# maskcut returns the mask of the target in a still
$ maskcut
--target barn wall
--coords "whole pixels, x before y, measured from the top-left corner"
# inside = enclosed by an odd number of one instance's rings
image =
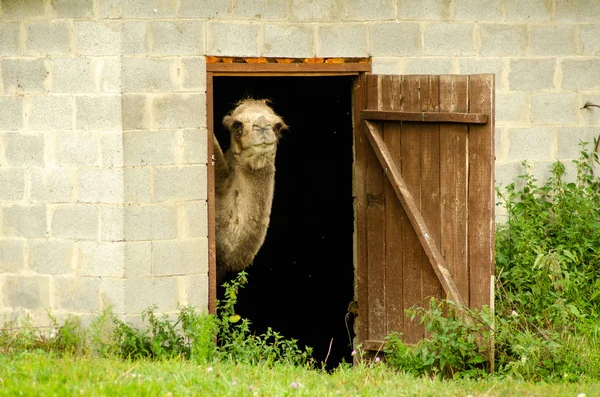
[[[207,264],[205,55],[228,56],[311,57],[372,57],[374,73],[496,73],[497,181],[504,185],[521,173],[520,160],[533,160],[535,173],[544,173],[552,160],[575,158],[579,139],[590,140],[599,133],[600,111],[580,109],[586,101],[600,102],[600,2],[593,0],[396,0],[287,0],[32,0],[26,1],[0,0],[0,315],[29,312],[43,319],[46,307],[58,313],[90,314],[111,303],[119,314],[135,315],[152,302],[165,311],[175,311],[177,301],[207,307]]]

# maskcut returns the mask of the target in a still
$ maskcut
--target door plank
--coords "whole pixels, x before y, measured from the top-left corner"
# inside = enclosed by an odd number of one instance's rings
[[[377,127],[369,121],[365,121],[367,128],[367,137],[388,177],[392,184],[398,198],[401,202],[414,229],[419,239],[420,244],[425,251],[434,270],[449,298],[460,305],[464,306],[465,302],[460,294],[452,277],[446,266],[443,258],[440,252],[437,248],[426,225],[425,221],[418,208],[414,198],[399,171],[391,159],[391,155],[385,146],[385,144],[377,131]]]
[[[395,332],[403,332],[404,324],[403,282],[402,263],[403,259],[402,236],[402,222],[406,221],[406,216],[390,182],[385,177],[385,216],[386,220],[385,227],[385,265],[386,323],[386,335]],[[382,108],[386,110],[400,110],[402,98],[402,76],[381,76],[383,97]],[[383,139],[391,154],[396,167],[401,168],[402,159],[401,152],[401,123],[384,123]]]
[[[441,251],[460,292],[466,302],[469,302],[469,281],[467,233],[468,218],[467,195],[468,187],[467,183],[468,173],[468,125],[462,124],[441,124],[440,129],[440,146],[441,234]],[[447,112],[468,112],[468,76],[441,76],[440,81],[440,111]]]
[[[469,112],[488,113],[492,119],[490,123],[483,125],[471,125],[469,133],[469,195],[468,199],[469,215],[468,236],[470,272],[469,282],[470,288],[470,308],[480,308],[484,305],[490,305],[491,286],[490,279],[493,273],[494,205],[494,124],[493,120],[494,98],[494,75],[472,75],[469,79]]]
[[[368,316],[369,326],[368,339],[385,339],[386,332],[385,283],[385,206],[384,177],[382,169],[373,150],[369,149],[366,155],[366,182],[367,204],[366,210],[367,214],[367,262]],[[367,76],[367,107],[379,109],[382,100],[380,76]]]
[[[421,203],[420,210],[429,231],[432,239],[438,250],[440,249],[441,224],[440,203],[440,125],[436,123],[427,123],[420,126],[422,130],[420,135],[421,143],[421,181],[420,185],[421,193]],[[421,110],[431,112],[439,111],[439,76],[422,76],[421,81]],[[442,288],[433,268],[424,256],[422,263],[422,298],[425,303],[432,297],[438,299],[442,298]]]

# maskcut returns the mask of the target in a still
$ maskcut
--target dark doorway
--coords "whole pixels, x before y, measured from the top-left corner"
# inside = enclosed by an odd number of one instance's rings
[[[229,145],[227,133],[221,125],[222,118],[241,99],[249,97],[257,99],[269,98],[276,112],[283,117],[290,128],[283,136],[278,147],[276,162],[275,194],[270,224],[265,242],[252,265],[248,269],[249,285],[239,294],[238,313],[253,322],[255,332],[263,332],[269,327],[314,349],[314,358],[322,362],[326,358],[331,340],[333,341],[327,364],[328,368],[335,367],[344,360],[351,362],[353,327],[350,317],[346,322],[347,307],[354,295],[352,167],[353,155],[352,96],[352,76],[324,77],[218,77],[213,78],[215,133],[225,151]]]

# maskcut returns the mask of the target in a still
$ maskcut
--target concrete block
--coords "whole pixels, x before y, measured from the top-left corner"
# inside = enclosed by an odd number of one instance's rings
[[[28,265],[31,269],[40,274],[65,275],[73,273],[73,260],[74,246],[73,242],[61,240],[47,239],[36,239],[28,241],[29,249]]]
[[[133,243],[129,242],[125,244],[125,256],[124,260],[125,272],[125,277],[129,278],[148,277],[152,276],[152,242],[139,242]]]
[[[306,22],[333,21],[341,19],[343,10],[339,0],[322,0],[318,2],[315,2],[311,0],[292,0],[290,7],[290,17],[291,21]]]
[[[460,21],[497,21],[502,19],[501,6],[500,2],[496,0],[455,0],[455,20]]]
[[[123,94],[122,99],[122,114],[123,130],[132,130],[149,129],[149,107],[147,98],[145,95],[131,94]]]
[[[79,253],[78,258],[79,264],[78,275],[89,277],[123,277],[124,273],[125,243],[103,242],[99,243],[95,242],[82,242],[78,244]]]
[[[98,148],[99,142],[97,136],[90,133],[81,131],[77,132],[68,132],[57,132],[55,138],[55,145],[54,152],[57,163],[62,166],[83,165],[97,165],[98,161]]]
[[[124,201],[129,202],[134,202],[138,203],[149,202],[151,201],[151,175],[150,168],[143,167],[145,168],[128,168],[124,170]]]
[[[50,70],[53,76],[53,83],[51,91],[59,93],[77,93],[94,92],[96,88],[95,78],[96,70],[96,65],[92,63],[92,59],[88,58],[52,58]]]
[[[207,164],[207,130],[203,128],[201,129],[192,129],[183,131],[182,163],[186,164]]]
[[[346,24],[328,25],[319,27],[318,34],[317,57],[368,57],[367,44],[367,25],[350,24]]]
[[[452,58],[408,58],[405,60],[406,64],[406,74],[448,74],[452,73]]]
[[[136,19],[138,18],[143,19],[174,18],[176,15],[177,2],[160,0],[155,1],[141,0],[128,0],[124,1],[121,1],[121,17],[128,19],[132,18]]]
[[[72,123],[73,107],[72,100],[67,96],[50,95],[46,96],[35,96],[30,99],[31,103],[31,110],[29,118],[29,127],[33,130],[70,130],[73,128]]]
[[[123,206],[101,206],[100,211],[101,223],[101,228],[100,233],[102,241],[123,241],[125,237],[124,215],[125,211]]]
[[[600,2],[593,0],[556,0],[555,19],[562,22],[598,22],[598,17],[600,14]]]
[[[381,23],[370,26],[370,47],[371,55],[376,56],[400,56],[421,55],[422,44],[420,28],[418,23]]]
[[[23,168],[1,167],[0,170],[0,200],[5,201],[18,201],[24,198],[25,185]]]
[[[259,42],[258,36],[261,28],[260,25],[252,23],[211,23],[207,25],[207,45],[206,54],[217,56],[244,56],[251,57],[260,55]]]
[[[404,66],[404,59],[396,57],[385,58],[377,57],[372,59],[372,74],[388,74],[395,75],[402,74],[403,64]]]
[[[93,203],[100,203],[117,204],[123,202],[124,192],[124,177],[122,169],[82,169],[79,173],[79,180],[78,199],[80,202]]]
[[[207,196],[206,188],[207,184],[207,167],[203,165],[198,166],[176,167],[158,168],[154,170],[154,201],[176,201],[199,200],[205,200]]]
[[[183,55],[187,54],[192,55],[204,54],[204,34],[203,23],[199,21],[190,21],[192,20],[183,21],[179,20],[174,22],[168,21],[159,21],[151,23],[152,36],[151,47],[152,54]]]
[[[20,56],[20,22],[0,22],[0,56]]]
[[[424,31],[424,55],[446,55],[453,56],[474,55],[475,49],[475,45],[473,39],[473,24],[458,24],[436,23],[425,25]]]
[[[598,35],[598,31],[600,31],[600,24],[587,24],[583,25],[579,25],[580,38],[582,45],[583,55],[598,56],[600,55],[600,35]]]
[[[100,56],[121,55],[121,43],[122,23],[113,21],[78,21],[74,23],[76,52],[81,55]]]
[[[287,1],[257,0],[236,0],[235,13],[236,17],[246,18],[250,18],[258,20],[285,20],[287,16]],[[229,1],[223,1],[224,5],[229,5]]]
[[[49,290],[50,278],[42,276],[20,276],[6,276],[5,281],[3,286],[4,304],[13,309],[43,310],[49,308],[50,296]]]
[[[55,300],[57,307],[61,310],[67,310],[73,312],[96,312],[100,310],[100,279],[95,277],[78,277],[60,276],[54,278],[55,286]]]
[[[533,93],[532,98],[532,107],[531,111],[532,122],[536,124],[573,124],[577,123],[576,110],[578,106],[577,98],[575,93]]]
[[[178,281],[173,277],[163,277],[159,278],[134,278],[125,280],[125,312],[129,314],[140,313],[152,305],[156,305],[161,312],[176,310],[179,298],[178,289]]]
[[[373,21],[374,20],[392,20],[396,19],[397,5],[395,0],[379,0],[375,1],[363,0],[346,0],[344,7],[345,14],[344,19],[347,20]]]
[[[151,108],[153,118],[152,125],[157,129],[195,128],[206,127],[206,98],[205,94],[172,94],[170,95],[162,95],[153,97]]]
[[[20,96],[0,96],[0,120],[2,120],[2,130],[7,131],[13,130],[14,131],[19,130],[23,128],[23,98]]]
[[[314,29],[309,25],[266,24],[264,28],[264,44],[263,55],[271,57],[315,57]]]
[[[562,160],[571,159],[579,159],[581,149],[578,145],[583,142],[593,143],[598,136],[598,129],[594,127],[557,127],[557,152],[556,157]]]
[[[522,56],[525,52],[527,44],[527,34],[525,25],[484,24],[480,24],[480,31],[482,44],[480,51],[480,56]]]
[[[41,59],[2,59],[1,64],[2,78],[5,92],[11,94],[11,93],[34,92],[41,92],[45,91],[44,83],[47,77],[47,71],[43,61],[45,60]]]
[[[162,131],[139,131],[125,132],[123,140],[124,158],[124,163],[129,166],[144,165],[163,165],[175,163],[175,155],[177,148],[176,135],[175,131],[168,130]]]
[[[554,26],[532,26],[530,31],[531,43],[531,55],[549,56],[574,55],[576,51],[575,38],[575,30],[574,26],[568,25]]]
[[[600,88],[600,59],[592,58],[594,59],[566,59],[562,61],[562,70],[563,74],[562,85],[562,90],[595,90]]]
[[[553,130],[549,127],[532,127],[528,128],[513,128],[508,130],[509,145],[508,158],[509,161],[523,161],[521,160],[536,161],[553,160]]]
[[[506,19],[509,21],[524,21],[549,22],[552,18],[552,5],[551,1],[545,0],[530,0],[526,1],[512,0],[504,0],[504,8],[506,12]]]
[[[76,124],[78,129],[89,130],[93,130],[116,131],[121,130],[122,122],[121,97],[118,95],[104,95],[100,96],[76,96],[76,103],[77,108],[76,117]]]
[[[121,18],[122,12],[121,8],[122,0],[104,0],[99,2],[98,11],[98,18],[103,19],[116,19]]]
[[[124,217],[124,223],[125,239],[129,241],[152,240],[172,239],[177,237],[177,217],[176,208],[156,205],[125,206]]]
[[[600,109],[594,107],[590,107],[583,109],[583,107],[587,102],[594,104],[600,105],[600,94],[584,94],[580,103],[580,106],[578,106],[580,114],[584,124],[589,125],[596,125],[600,124]]]
[[[525,92],[518,92],[504,93],[496,92],[496,123],[499,125],[511,125],[528,123],[529,121],[530,95]]]
[[[186,202],[183,206],[185,215],[184,232],[186,237],[208,237],[208,222],[207,201],[192,201],[190,202]]]
[[[3,208],[2,227],[3,225],[2,234],[7,237],[41,238],[46,236],[46,210],[45,206],[28,206],[14,205],[12,206]]]
[[[75,204],[57,207],[52,214],[51,227],[51,232],[54,237],[58,237],[81,240],[95,240],[98,238],[99,216],[99,212],[97,207],[92,205]]]
[[[182,277],[183,285],[183,293],[182,300],[184,304],[194,306],[197,310],[208,311],[208,275],[205,274],[195,275],[186,275]]]
[[[125,55],[132,55],[145,54],[149,51],[148,42],[151,35],[150,25],[146,22],[134,21],[124,21],[122,24],[121,46],[122,46],[121,52]]]
[[[446,0],[424,0],[417,2],[410,0],[399,0],[398,9],[398,20],[415,21],[440,20],[450,20],[452,12],[452,1]]]
[[[154,276],[168,276],[177,275],[200,274],[207,273],[208,269],[208,242],[207,238],[199,238],[201,239],[158,241],[152,242],[154,259],[153,268],[153,272]]]
[[[8,164],[15,166],[44,166],[44,136],[41,134],[4,133],[5,158]]]
[[[189,18],[212,19],[224,19],[232,16],[232,4],[230,0],[181,0],[179,15],[181,17]],[[236,10],[237,15],[240,15],[238,9],[244,9],[244,5],[238,3]],[[269,2],[269,7],[278,8],[279,1],[274,4]]]
[[[554,58],[542,59],[524,59],[512,59],[510,63],[509,82],[509,89],[512,91],[533,91],[554,90],[554,80],[556,61]]]
[[[112,312],[115,314],[120,315],[125,313],[125,280],[120,278],[101,278],[100,285],[100,299],[102,308],[111,307]]]
[[[121,57],[105,57],[100,59],[96,58],[96,66],[99,70],[100,75],[99,80],[99,92],[121,93]]]
[[[123,166],[123,132],[115,132],[113,133],[109,133],[103,134],[100,138],[100,145],[102,161],[102,166],[106,168],[119,167]]]
[[[18,20],[43,16],[45,13],[44,2],[38,1],[28,2],[30,1],[12,0],[3,0],[1,6],[2,13],[0,15],[0,19]]]
[[[26,26],[26,38],[24,51],[25,55],[37,55],[41,56],[56,55],[68,55],[70,50],[70,25],[68,20],[55,20],[53,21],[41,20],[28,22]]]
[[[525,170],[520,161],[512,161],[514,162],[501,163],[497,163],[495,167],[495,185],[500,188],[504,188],[512,183],[517,183],[519,180],[519,176],[524,174]]]
[[[503,59],[495,58],[459,58],[458,62],[459,68],[461,74],[474,74],[491,73],[496,75],[496,87],[500,86],[505,64]]]
[[[206,57],[191,57],[189,58],[181,58],[180,85],[182,90],[197,91],[206,92]]]
[[[171,92],[177,90],[177,66],[174,58],[147,58],[123,58],[121,71],[123,92],[135,92],[139,93],[150,92]]]
[[[24,270],[25,265],[24,258],[24,241],[20,240],[0,240],[0,273],[18,273]]]
[[[50,4],[57,18],[89,18],[94,16],[94,0],[52,0]]]

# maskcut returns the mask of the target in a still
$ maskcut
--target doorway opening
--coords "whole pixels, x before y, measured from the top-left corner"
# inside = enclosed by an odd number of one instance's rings
[[[300,345],[313,347],[313,358],[323,363],[328,353],[327,368],[333,368],[343,361],[351,362],[352,340],[354,336],[352,316],[347,316],[348,305],[354,298],[353,230],[354,220],[352,189],[353,143],[352,76],[303,77],[213,76],[213,98],[214,132],[224,151],[229,148],[229,134],[222,125],[222,118],[242,99],[250,97],[256,99],[269,99],[275,112],[283,117],[290,129],[284,133],[278,146],[276,158],[275,191],[270,223],[265,242],[248,270],[248,284],[239,294],[237,313],[251,321],[256,332],[264,332],[269,326],[287,338],[297,339]]]

